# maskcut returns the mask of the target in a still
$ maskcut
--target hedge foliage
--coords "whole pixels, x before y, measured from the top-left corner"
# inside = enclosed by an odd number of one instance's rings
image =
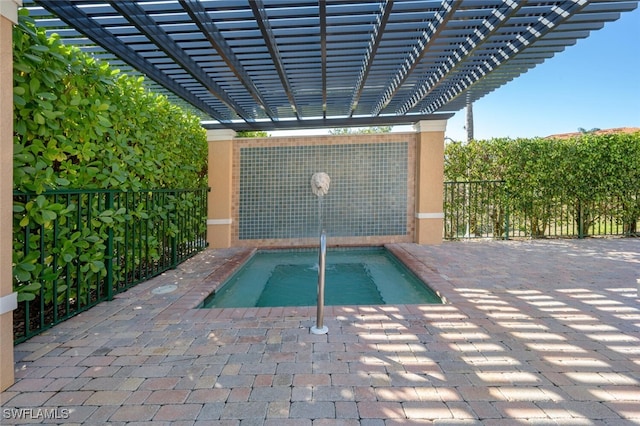
[[[43,29],[38,29],[25,12],[21,12],[19,23],[14,29],[14,189],[40,193],[48,189],[75,188],[104,188],[128,190],[169,187],[180,188],[206,185],[206,165],[207,151],[205,130],[201,127],[198,118],[169,103],[166,97],[148,92],[143,86],[142,79],[129,77],[73,47],[62,44],[57,36],[47,37]]]
[[[632,134],[622,133],[600,135],[587,133],[576,137],[565,139],[544,138],[475,140],[468,143],[449,143],[445,149],[445,181],[506,181],[505,189],[508,193],[509,207],[522,212],[531,220],[531,236],[544,236],[544,226],[551,220],[549,207],[560,200],[564,203],[571,204],[580,223],[581,229],[587,230],[594,222],[595,216],[588,211],[588,206],[616,199],[620,203],[619,220],[626,225],[625,233],[637,232],[635,225],[640,215],[640,132]]]
[[[164,253],[164,246],[189,244],[196,236],[182,230],[188,222],[199,234],[205,225],[203,217],[188,217],[176,222],[175,217],[184,217],[196,203],[194,195],[165,196],[162,205],[152,200],[150,190],[206,187],[207,159],[206,133],[197,117],[170,103],[166,97],[148,92],[144,87],[142,79],[124,75],[76,48],[62,44],[56,35],[48,37],[23,10],[13,32],[14,90],[14,191],[37,195],[36,197],[14,196],[13,251],[14,288],[20,302],[41,299],[44,306],[54,300],[77,299],[88,290],[88,283],[106,277],[106,263],[112,262],[116,280],[126,272],[120,262],[133,250],[130,244],[115,254],[107,251],[108,242],[122,246],[126,240],[127,226],[149,227],[149,231],[161,220],[165,221],[166,239],[179,237],[181,241],[160,241],[152,232],[141,231],[138,235],[149,258],[136,257],[136,263],[157,262]],[[65,197],[52,194],[53,190],[103,190],[144,194],[137,205],[112,206],[99,201],[99,196]],[[73,283],[75,294],[69,292],[69,283]]]

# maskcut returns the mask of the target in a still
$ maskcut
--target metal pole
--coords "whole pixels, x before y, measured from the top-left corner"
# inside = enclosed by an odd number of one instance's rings
[[[324,295],[325,273],[326,247],[326,235],[324,231],[321,232],[320,239],[319,257],[318,268],[318,278],[317,301],[317,316],[316,325],[311,328],[311,334],[325,334],[328,332],[328,328],[323,325],[324,309]]]

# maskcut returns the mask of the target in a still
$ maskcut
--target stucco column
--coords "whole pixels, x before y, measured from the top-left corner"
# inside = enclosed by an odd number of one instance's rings
[[[444,137],[447,120],[427,120],[418,122],[415,127],[418,135],[416,158],[416,188],[415,237],[414,241],[418,244],[441,244],[443,237],[443,229],[444,215],[443,211],[444,169]]]
[[[208,150],[208,184],[211,189],[208,196],[207,238],[210,248],[226,248],[231,246],[232,208],[232,200],[233,142],[236,132],[229,129],[222,130],[207,130]]]
[[[13,292],[12,277],[12,247],[13,163],[13,67],[12,34],[13,23],[17,23],[17,9],[22,1],[0,1],[0,391],[4,390],[14,383],[13,322],[13,311],[17,306],[17,295]]]

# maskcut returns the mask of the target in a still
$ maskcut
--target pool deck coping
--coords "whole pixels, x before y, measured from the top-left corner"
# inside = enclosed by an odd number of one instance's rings
[[[206,299],[211,293],[216,291],[241,267],[257,253],[258,249],[254,248],[244,248],[236,253],[222,266],[212,272],[200,281],[193,284],[187,292],[165,310],[159,319],[181,318],[185,311],[200,308]],[[429,287],[439,296],[443,303],[447,303],[447,299],[440,289],[448,285],[437,273],[401,247],[395,244],[381,245],[413,272],[423,283],[430,283]],[[269,307],[267,308],[242,308],[250,309],[251,315],[260,316],[270,316],[274,309],[284,312],[284,307]],[[307,315],[310,310],[315,311],[316,307],[299,306],[286,308],[293,314]],[[338,306],[325,306],[325,310],[340,312],[342,309]],[[198,314],[190,312],[190,315],[205,317],[211,314],[206,311],[202,311]],[[350,309],[354,309],[355,305],[347,305]],[[290,247],[276,250],[290,250]],[[347,248],[359,248],[356,246]],[[430,286],[433,282],[434,287]]]

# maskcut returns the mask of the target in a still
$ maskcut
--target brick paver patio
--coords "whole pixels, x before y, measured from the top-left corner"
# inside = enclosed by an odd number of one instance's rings
[[[404,244],[390,246],[448,301],[442,305],[327,307],[325,317],[328,335],[309,334],[315,319],[315,308],[194,309],[219,278],[219,274],[232,268],[245,253],[240,249],[206,251],[172,271],[138,286],[16,347],[16,384],[1,394],[2,424],[113,424],[330,425],[467,424],[504,425],[524,424],[611,425],[640,424],[640,244],[640,239],[594,239],[584,240],[452,242],[433,247]],[[175,292],[155,295],[151,290],[170,284],[178,285]]]

